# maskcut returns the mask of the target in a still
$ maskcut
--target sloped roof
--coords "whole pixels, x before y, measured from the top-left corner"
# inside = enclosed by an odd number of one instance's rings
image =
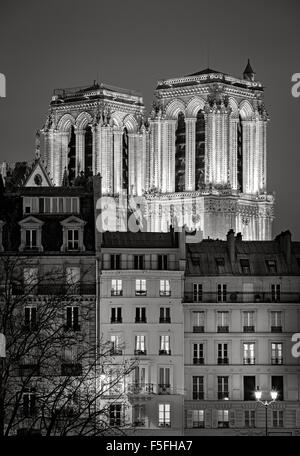
[[[152,248],[178,248],[178,237],[177,233],[165,233],[139,232],[135,233],[129,232],[104,232],[103,235],[103,248],[113,248],[117,247],[124,248],[139,248],[143,249]]]

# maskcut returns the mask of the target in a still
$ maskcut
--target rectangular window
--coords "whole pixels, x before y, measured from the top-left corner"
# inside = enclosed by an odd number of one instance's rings
[[[272,302],[280,302],[280,284],[272,284],[271,287],[271,298]]]
[[[121,343],[120,340],[120,336],[118,335],[111,335],[110,339],[111,345],[111,354],[114,355],[122,355],[122,350],[120,347]]]
[[[168,268],[168,255],[158,255],[158,269],[161,270],[167,270]]]
[[[61,196],[58,200],[59,200],[59,213],[63,213],[64,211],[64,203],[63,205],[64,200]]]
[[[278,393],[277,398],[277,400],[282,401],[284,400],[283,381],[283,376],[272,376],[271,379],[271,386],[272,390],[274,390]]]
[[[255,376],[245,376],[243,377],[244,391],[244,400],[247,401],[251,401],[255,400],[255,394],[254,394],[256,386],[255,383]]]
[[[244,415],[245,423],[245,427],[248,428],[255,428],[255,410],[245,410]]]
[[[78,205],[79,201],[78,198],[72,198],[72,212],[75,213],[79,213],[79,203]]]
[[[24,309],[24,321],[25,329],[28,331],[35,331],[37,328],[37,309],[36,307],[26,306]]]
[[[204,410],[192,410],[192,427],[195,428],[204,428]]]
[[[110,404],[109,409],[109,422],[110,426],[114,427],[118,427],[122,425],[122,404]]]
[[[79,248],[79,233],[78,229],[68,229],[67,232],[67,237],[68,241],[67,246],[68,250],[78,250]]]
[[[272,424],[274,428],[283,428],[283,411],[281,410],[272,410]]]
[[[146,355],[146,336],[144,335],[136,335],[135,338],[135,355]]]
[[[161,367],[163,368],[159,368],[159,385],[158,394],[170,394],[170,368],[168,367]]]
[[[255,343],[243,343],[243,364],[255,364]]]
[[[271,332],[282,332],[282,312],[280,311],[271,311]]]
[[[160,338],[160,344],[159,355],[171,355],[170,342],[170,335],[161,335]]]
[[[26,392],[24,393],[23,394],[23,413],[25,417],[32,417],[35,415],[36,409],[36,394],[33,392]]]
[[[134,269],[136,269],[143,270],[144,268],[144,255],[134,255]]]
[[[217,364],[228,364],[229,361],[228,356],[228,344],[226,343],[218,343],[218,349]]]
[[[169,280],[160,280],[160,296],[169,296],[171,295],[170,282]]]
[[[193,385],[193,400],[203,400],[204,398],[204,377],[202,376],[194,376],[192,377]]]
[[[79,307],[77,306],[67,306],[66,311],[66,320],[65,329],[67,330],[80,331],[79,318]]]
[[[218,422],[218,428],[229,428],[229,411],[227,410],[217,410]]]
[[[58,211],[57,198],[52,198],[52,213],[57,213]]]
[[[170,404],[162,403],[164,404],[159,404],[159,426],[162,427],[171,427],[171,409]]]
[[[276,260],[266,260],[266,264],[268,272],[271,274],[276,274],[277,272],[277,267]]]
[[[200,365],[200,364],[204,364],[204,347],[203,343],[195,343],[197,344],[193,344],[193,364]]]
[[[227,298],[227,285],[225,284],[218,284],[217,289],[217,298],[218,302],[226,302]]]
[[[147,279],[136,279],[136,283],[135,294],[137,296],[145,296],[147,295],[146,280]]]
[[[133,425],[136,427],[145,427],[146,425],[146,417],[145,404],[137,404],[139,405],[134,405],[133,412]]]
[[[120,254],[112,254],[111,256],[110,254],[111,265],[111,269],[114,270],[119,270],[120,268]]]
[[[46,213],[50,213],[50,198],[46,198],[44,199],[45,203],[44,212]]]
[[[112,279],[111,284],[111,296],[121,296],[123,295],[122,284],[122,280],[120,279]]]
[[[205,316],[204,311],[194,311],[193,310],[192,315],[193,333],[200,333],[204,332],[204,320]]]
[[[33,249],[37,248],[37,230],[33,229],[27,229],[29,230],[25,230],[25,248],[28,249]]]
[[[219,400],[223,400],[229,398],[229,380],[228,376],[219,376],[217,377],[218,387],[218,398]]]
[[[243,331],[246,332],[255,332],[254,319],[254,311],[244,311],[243,314]]]
[[[122,308],[120,307],[112,307],[111,310],[111,323],[122,323]]]
[[[250,266],[249,259],[241,259],[240,262],[241,270],[243,274],[250,274]]]
[[[193,286],[193,301],[196,302],[202,302],[203,294],[202,296],[203,289],[202,284],[196,283],[194,283]]]
[[[71,212],[71,199],[72,198],[68,197],[66,199],[66,212],[69,213]]]
[[[218,258],[215,258],[217,270],[218,273],[221,274],[225,272],[225,259],[222,257]]]
[[[44,213],[44,198],[39,198],[39,213]]]
[[[146,323],[146,308],[144,307],[138,307],[136,308],[135,323]]]
[[[217,314],[217,332],[229,332],[229,312],[227,311],[218,311]]]
[[[283,344],[281,343],[272,343],[271,346],[271,363],[275,365],[278,365],[283,364]]]
[[[160,307],[160,312],[159,323],[171,323],[170,308],[171,307]]]

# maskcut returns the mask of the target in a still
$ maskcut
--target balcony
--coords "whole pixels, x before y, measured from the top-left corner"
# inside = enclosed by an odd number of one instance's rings
[[[228,333],[229,331],[229,326],[217,326],[217,332],[220,333]]]
[[[194,357],[193,360],[193,364],[196,365],[203,365],[204,363],[204,357]]]
[[[229,399],[229,392],[227,391],[220,391],[222,392],[218,392],[218,400],[225,400]]]
[[[123,296],[123,290],[119,290],[113,289],[111,291],[111,296]]]
[[[281,333],[282,331],[282,326],[271,326],[271,332],[274,333]]]
[[[158,394],[161,395],[167,394],[167,395],[171,394],[171,385],[169,384],[158,384]]]
[[[169,317],[160,317],[159,319],[159,323],[171,323],[171,318]]]
[[[281,357],[272,357],[271,360],[271,364],[274,365],[282,365],[283,363],[283,358]]]
[[[146,296],[147,294],[147,290],[136,290],[135,293],[136,296]]]
[[[193,326],[193,333],[204,333],[204,326]]]
[[[134,351],[135,356],[136,355],[146,355],[147,353],[147,351],[146,350],[136,349]]]
[[[133,383],[129,383],[128,386],[128,394],[134,395],[145,394],[153,394],[154,392],[154,384],[152,383],[143,383],[135,382]]]
[[[267,303],[273,302],[294,303],[300,303],[300,292],[280,292],[280,294],[275,295],[271,292],[262,292],[256,291],[252,292],[232,291],[227,290],[226,296],[217,292],[204,292],[200,294],[195,294],[193,291],[184,293],[184,302],[187,303],[199,302],[208,303],[229,302],[252,303],[258,302]]]
[[[167,297],[171,296],[171,291],[161,290],[160,291],[160,296],[163,297]]]
[[[255,332],[255,327],[253,326],[243,326],[243,332],[247,333],[251,333]]]
[[[249,357],[244,357],[243,360],[243,364],[246,365],[255,365],[255,358]]]
[[[159,351],[159,355],[171,355],[171,350],[161,349]]]
[[[227,357],[221,358],[223,357],[218,357],[217,360],[217,364],[220,365],[225,365],[229,364],[229,358]]]
[[[122,323],[122,317],[114,318],[112,316],[110,321],[112,325],[113,324]]]
[[[196,392],[198,391],[194,392],[193,393],[193,400],[204,400],[204,392],[200,391]]]
[[[110,351],[110,355],[113,356],[121,356],[123,354],[122,349],[116,348],[112,348]]]

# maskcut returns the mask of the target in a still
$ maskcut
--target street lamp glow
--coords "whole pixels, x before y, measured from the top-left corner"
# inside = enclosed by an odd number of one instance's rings
[[[270,394],[273,401],[274,401],[276,400],[278,395],[277,391],[273,390],[270,392]]]
[[[257,401],[261,400],[262,394],[263,393],[259,390],[258,386],[255,392],[255,396],[256,400],[259,400]]]

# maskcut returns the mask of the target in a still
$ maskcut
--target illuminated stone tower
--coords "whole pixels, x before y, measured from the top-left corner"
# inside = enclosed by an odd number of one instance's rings
[[[266,131],[268,118],[264,105],[262,84],[255,80],[255,75],[249,60],[241,80],[210,69],[203,70],[187,76],[158,81],[150,117],[145,120],[143,100],[138,94],[104,85],[95,85],[89,88],[56,91],[51,103],[50,115],[44,128],[45,142],[44,159],[55,184],[60,186],[65,167],[71,181],[83,170],[87,176],[100,172],[103,178],[102,193],[118,196],[123,189],[130,195],[144,195],[147,201],[148,231],[167,231],[170,225],[196,228],[204,238],[224,238],[230,229],[242,233],[245,240],[271,240],[274,198],[266,192]]]

